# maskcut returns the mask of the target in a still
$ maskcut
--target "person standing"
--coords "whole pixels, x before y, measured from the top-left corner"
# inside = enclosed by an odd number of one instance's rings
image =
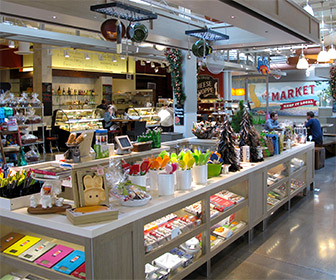
[[[105,111],[107,110],[107,103],[105,99],[104,98],[101,102],[101,104],[96,107],[99,109],[101,109]]]
[[[312,111],[308,111],[310,112],[307,112],[307,122],[305,123],[305,127],[308,128],[308,135],[311,135],[312,137],[312,141],[313,141],[318,145],[322,145],[323,142],[322,135],[323,137],[322,132],[321,126],[319,120],[314,117],[314,113]]]
[[[160,125],[164,133],[165,132],[173,132],[174,128],[174,112],[172,106],[172,104],[167,105],[169,106],[165,106],[159,111],[158,115],[160,118]]]
[[[270,113],[270,117],[266,122],[264,128],[265,130],[270,131],[274,130],[275,128],[279,128],[279,125],[277,119],[278,121],[278,114],[276,112],[272,112]]]

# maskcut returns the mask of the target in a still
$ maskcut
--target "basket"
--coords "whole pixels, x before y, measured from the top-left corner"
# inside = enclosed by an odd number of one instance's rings
[[[212,138],[214,134],[213,132],[213,128],[212,128],[210,129],[209,129],[205,131],[200,132],[200,133],[193,131],[191,132],[199,139],[210,139]]]
[[[152,141],[146,141],[148,142],[143,142],[135,143],[131,144],[133,145],[133,147],[132,151],[136,152],[140,152],[150,150],[152,149]]]
[[[272,138],[267,137],[265,141],[267,148],[269,152],[270,156],[273,156],[274,152],[274,147]]]

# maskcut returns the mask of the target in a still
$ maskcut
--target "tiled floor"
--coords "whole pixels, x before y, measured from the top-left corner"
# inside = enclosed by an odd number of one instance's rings
[[[309,192],[307,196],[293,199],[291,211],[281,210],[274,214],[265,232],[256,232],[253,240],[249,245],[244,239],[240,239],[215,257],[212,261],[212,273],[210,279],[327,279],[336,279],[336,161],[336,157],[326,159],[326,167],[315,172],[315,192]],[[201,268],[190,275],[187,279],[206,279]]]

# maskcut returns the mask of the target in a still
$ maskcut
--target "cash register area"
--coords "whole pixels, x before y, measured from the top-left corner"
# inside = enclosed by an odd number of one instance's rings
[[[326,159],[326,167],[315,171],[315,190],[303,199],[294,199],[290,211],[283,210],[276,212],[269,222],[269,226],[264,232],[258,231],[252,242],[248,244],[242,240],[235,242],[212,259],[212,274],[210,279],[324,279],[328,280],[336,279],[336,170],[336,157]],[[205,272],[202,268],[189,275],[187,279],[206,279]]]

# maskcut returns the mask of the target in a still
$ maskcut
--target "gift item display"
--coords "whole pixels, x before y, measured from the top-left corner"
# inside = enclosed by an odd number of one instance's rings
[[[145,225],[144,230],[144,239],[145,249],[146,253],[147,253],[155,249],[181,234],[189,231],[196,226],[200,225],[201,221],[198,216],[190,216],[186,215],[182,216],[178,216],[175,214],[170,214],[160,219],[155,221],[154,221],[149,224]]]
[[[306,127],[302,125],[303,126],[298,126],[294,128],[294,140],[296,144],[302,144],[306,143],[307,139],[307,129]]]
[[[56,114],[56,118],[55,125],[56,126],[63,130],[71,132],[77,132],[89,130],[93,130],[102,129],[103,127],[102,123],[103,119],[102,112],[98,109],[83,109],[81,110],[58,110]]]
[[[192,133],[198,138],[201,139],[210,139],[218,136],[219,132],[218,126],[216,122],[213,122],[203,121],[199,123],[193,123]]]
[[[0,95],[0,108],[0,135],[1,141],[0,146],[2,158],[5,155],[5,159],[0,159],[5,163],[13,161],[15,165],[21,166],[36,162],[45,160],[45,144],[43,112],[43,106],[36,93],[34,93],[30,96],[26,93],[22,93],[21,97],[15,97],[14,94],[7,92],[7,93]],[[29,147],[33,145],[37,145],[35,148]],[[27,158],[25,153],[29,153]],[[37,149],[39,145],[41,149]],[[40,151],[43,154],[40,156]]]
[[[311,142],[293,149],[294,152],[279,158],[275,156],[262,162],[255,163],[243,162],[241,169],[245,173],[241,178],[238,172],[232,173],[228,171],[229,163],[225,163],[228,154],[216,152],[216,139],[208,144],[201,144],[203,140],[192,138],[178,141],[180,147],[176,148],[176,143],[169,143],[160,149],[114,156],[98,159],[100,166],[93,160],[87,162],[51,163],[56,166],[40,165],[30,171],[32,180],[43,182],[39,195],[28,195],[15,185],[14,190],[27,196],[24,210],[28,223],[32,214],[44,214],[32,216],[48,228],[52,224],[44,223],[47,219],[55,219],[47,214],[54,208],[65,210],[66,215],[58,215],[57,220],[62,229],[54,231],[59,232],[65,231],[73,239],[84,245],[82,237],[91,239],[100,238],[102,234],[112,234],[106,247],[123,246],[129,255],[134,249],[139,251],[138,257],[146,265],[138,271],[145,274],[147,279],[182,278],[240,237],[247,233],[249,228],[259,223],[261,218],[254,218],[250,206],[266,209],[265,215],[270,215],[282,205],[305,189],[306,164],[313,148]],[[91,249],[86,244],[83,249],[70,243],[62,244],[49,238],[48,230],[42,230],[42,236],[31,246],[17,255],[21,262],[38,264],[38,267],[84,279],[93,273],[98,276],[89,278],[99,278],[99,271],[85,270],[83,252]],[[60,195],[60,185],[71,176],[74,205],[69,208],[65,208],[66,201]],[[80,135],[71,132],[66,143],[70,147],[79,142],[78,147],[86,141],[89,132]],[[229,152],[232,146],[236,162],[236,139],[224,138]],[[107,139],[106,133],[102,131],[96,134],[95,143],[104,144]],[[268,186],[261,180],[252,184],[248,181],[253,178],[267,178]],[[257,195],[261,187],[267,195],[267,201]],[[120,275],[111,259],[117,278],[128,274],[127,270]],[[127,226],[131,232],[118,232],[122,226]],[[134,268],[121,253],[119,259]],[[3,189],[11,192],[12,188],[9,181]],[[15,234],[10,234],[3,243],[15,243],[7,242]],[[136,243],[129,242],[133,238],[139,239]],[[6,256],[6,252],[0,255],[7,262]],[[47,276],[42,270],[37,270],[43,276]],[[16,172],[9,175],[20,177]],[[10,170],[6,170],[6,179]],[[26,238],[34,237],[33,233]],[[51,233],[51,238],[57,234]],[[25,236],[18,236],[17,240]]]
[[[137,136],[136,142],[139,143],[146,143],[151,142],[151,146],[148,147],[153,148],[160,148],[161,146],[161,134],[162,130],[158,128],[156,128],[152,130],[147,130],[144,134]],[[139,152],[145,150],[143,149],[141,150],[140,148],[136,151]],[[137,143],[133,144],[135,146],[136,144]]]

